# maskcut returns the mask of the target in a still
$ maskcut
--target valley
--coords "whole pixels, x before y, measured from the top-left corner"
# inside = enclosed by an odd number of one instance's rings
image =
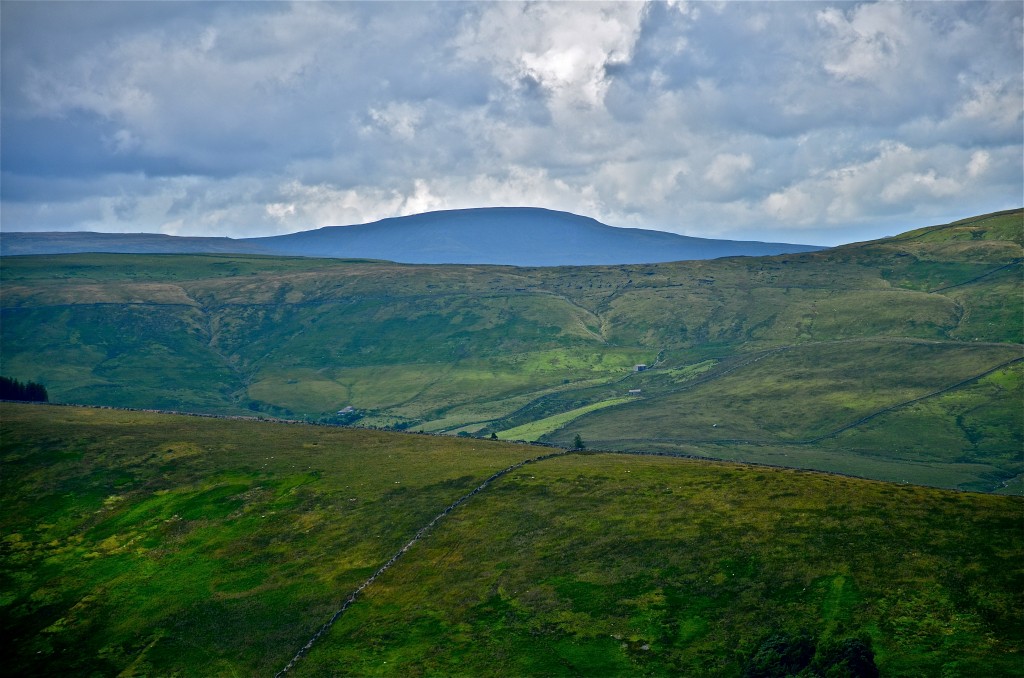
[[[151,409],[252,415],[405,430],[568,443],[578,434],[595,449],[657,451],[825,470],[887,480],[996,492],[1020,491],[1022,430],[1021,332],[1022,212],[1017,210],[914,231],[893,238],[800,254],[623,266],[520,268],[497,266],[402,265],[370,260],[333,260],[242,255],[75,255],[6,257],[2,271],[3,359],[10,376],[46,384],[54,401]]]

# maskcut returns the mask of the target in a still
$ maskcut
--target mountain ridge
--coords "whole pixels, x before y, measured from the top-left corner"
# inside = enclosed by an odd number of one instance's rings
[[[437,211],[379,220],[371,223],[326,227],[282,235],[247,238],[169,236],[162,234],[130,234],[79,232],[13,232],[0,234],[0,256],[97,252],[120,253],[223,253],[375,259],[414,264],[488,264],[526,266],[611,265],[710,259],[728,256],[762,256],[817,251],[825,247],[797,244],[700,238],[647,229],[613,227],[589,217],[535,207],[495,207]]]

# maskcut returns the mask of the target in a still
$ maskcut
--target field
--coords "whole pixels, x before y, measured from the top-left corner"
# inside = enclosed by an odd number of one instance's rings
[[[583,415],[597,410],[629,402],[630,398],[615,398],[601,401],[536,421],[503,431],[497,435],[497,439],[510,440],[517,440],[533,442],[543,436],[551,433]]]
[[[1014,592],[1021,565],[1001,546],[1019,539],[1020,503],[817,475],[674,460],[598,455],[566,457],[531,466],[499,485],[443,529],[335,627],[325,643],[310,654],[304,675],[669,675],[737,675],[765,637],[776,632],[832,638],[870,636],[883,675],[1015,675],[1021,673],[1020,622],[1011,620],[1015,602],[992,591]],[[981,565],[981,554],[992,554],[1005,570]]]
[[[566,444],[579,433],[590,448],[660,451],[833,470],[882,479],[992,492],[1022,492],[1024,417],[1019,365],[1024,355],[1024,310],[1020,304],[1024,266],[1024,212],[1013,210],[814,253],[627,266],[524,268],[497,266],[402,265],[376,261],[263,257],[252,255],[84,255],[5,257],[0,273],[3,376],[42,383],[56,402],[269,417],[415,431],[531,439]],[[635,388],[643,397],[620,403]],[[633,373],[640,362],[653,368]]]
[[[2,410],[4,635],[22,645],[13,673],[20,675],[71,673],[170,673],[174,667],[207,667],[215,674],[275,672],[335,609],[345,593],[353,589],[442,508],[477,485],[487,476],[535,453],[530,448],[500,444],[482,446],[449,438],[399,436],[382,433],[85,409],[4,404]]]
[[[810,344],[764,355],[763,359],[720,377],[652,399],[585,414],[568,425],[539,439],[570,446],[576,434],[598,449],[665,451],[835,471],[866,477],[980,491],[1008,491],[1010,480],[1022,472],[1020,452],[1024,447],[1024,372],[1017,347],[1005,345],[953,345],[936,341],[844,341],[842,352],[829,345]]]
[[[685,459],[585,452],[531,463],[495,480],[440,521],[374,582],[294,668],[295,675],[737,675],[769,649],[808,642],[818,661],[834,661],[839,648],[870,646],[882,676],[1024,676],[1024,542],[1021,499],[900,485],[799,471]],[[280,670],[353,591],[446,507],[501,470],[545,450],[495,441],[96,409],[0,403],[2,630],[9,644],[4,671],[13,675],[268,675]]]

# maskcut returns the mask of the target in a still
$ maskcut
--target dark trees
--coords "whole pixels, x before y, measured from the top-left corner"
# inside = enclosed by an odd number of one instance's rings
[[[11,400],[41,402],[48,402],[48,395],[45,387],[41,384],[33,382],[22,383],[18,380],[5,377],[0,377],[0,399],[5,400]]]

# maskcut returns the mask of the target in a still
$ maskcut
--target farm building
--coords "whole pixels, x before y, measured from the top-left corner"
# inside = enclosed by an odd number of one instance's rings
[[[648,368],[646,364],[636,364],[634,368],[635,373],[636,372],[641,372],[647,370]]]

